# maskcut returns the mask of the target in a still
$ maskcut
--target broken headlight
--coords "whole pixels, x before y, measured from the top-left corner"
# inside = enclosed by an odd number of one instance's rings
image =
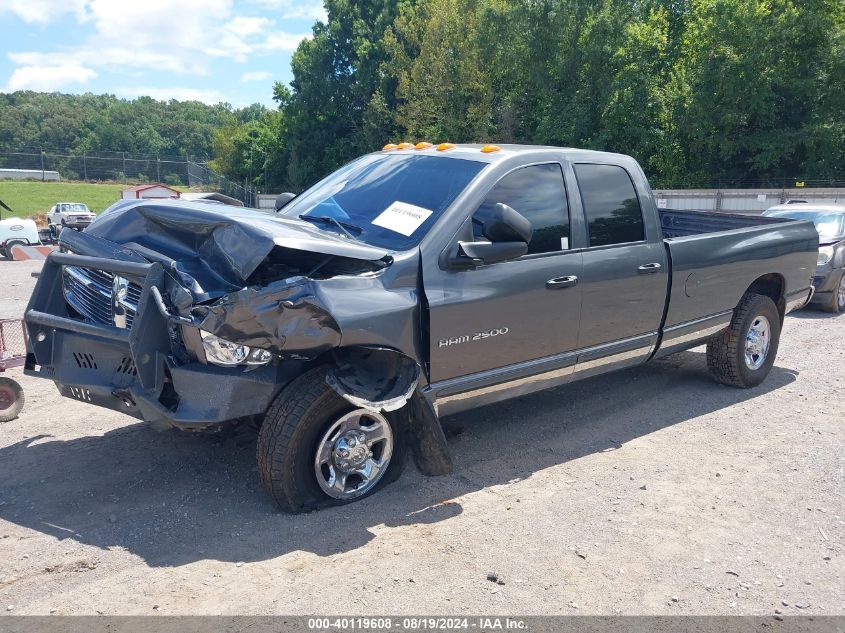
[[[242,365],[264,365],[270,362],[273,356],[269,351],[232,342],[214,335],[206,331],[200,330],[204,350],[208,362],[219,366],[230,367]]]
[[[831,246],[821,246],[819,250],[817,265],[820,266],[828,264],[834,256],[834,248]]]

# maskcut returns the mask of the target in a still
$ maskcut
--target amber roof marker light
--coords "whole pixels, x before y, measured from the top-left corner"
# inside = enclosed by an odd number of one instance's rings
[[[385,145],[382,147],[383,151],[388,151],[397,149],[398,148],[397,144],[389,143]]]
[[[433,143],[423,141],[416,144],[415,147],[418,150],[424,150],[433,147]]]
[[[415,148],[414,144],[413,144],[409,142],[402,142],[397,145],[397,149],[403,150],[406,149],[411,149]]]
[[[455,144],[446,142],[442,143],[437,146],[437,151],[444,151],[449,150],[455,148]]]
[[[483,146],[480,151],[483,153],[492,153],[496,152],[501,151],[500,147],[496,145],[489,144]]]

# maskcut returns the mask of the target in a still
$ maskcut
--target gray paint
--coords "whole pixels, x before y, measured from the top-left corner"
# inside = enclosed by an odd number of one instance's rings
[[[115,396],[112,372],[91,372],[72,367],[60,345],[81,345],[89,339],[114,358],[126,353],[127,343],[108,326],[85,325],[82,338],[64,334],[74,328],[61,295],[61,257],[51,256],[27,310],[31,332],[44,332],[47,340],[33,346],[27,372],[52,378],[66,394],[68,385],[88,385],[96,396],[90,402],[123,410],[131,415],[191,428],[239,416],[260,414],[289,380],[311,364],[331,361],[354,349],[373,348],[412,359],[420,368],[419,393],[446,413],[644,362],[654,356],[689,348],[724,328],[744,292],[761,276],[772,274],[783,280],[783,305],[799,306],[809,295],[818,237],[811,222],[787,222],[665,239],[655,201],[643,172],[631,157],[583,150],[510,146],[495,154],[482,154],[476,145],[431,155],[481,161],[488,165],[452,203],[415,250],[390,252],[349,241],[310,225],[257,212],[198,203],[119,205],[85,233],[67,237],[74,251],[90,257],[68,260],[80,265],[119,267],[153,258],[159,280],[146,279],[139,314],[154,338],[133,327],[130,353],[148,378],[143,385],[130,382]],[[449,267],[460,240],[472,240],[471,215],[497,180],[514,169],[544,162],[562,166],[571,212],[571,250],[461,270]],[[614,164],[626,168],[634,183],[644,215],[646,239],[638,243],[590,248],[573,162]],[[263,266],[258,253],[280,253],[282,259],[303,251],[381,265],[325,278],[298,276],[233,290]],[[197,343],[197,326],[233,340],[277,351],[281,361],[255,372],[207,366]],[[202,391],[204,373],[215,393],[202,400],[188,394],[170,411],[160,400],[163,378],[169,372],[176,387]],[[186,300],[183,286],[193,270],[203,271],[202,290]],[[170,326],[180,328],[186,349],[170,348],[162,333]],[[150,298],[153,285],[168,300],[174,313],[160,312]],[[549,280],[578,278],[575,284],[550,290]],[[203,237],[192,252],[184,230]],[[222,384],[228,374],[247,401]],[[137,405],[122,409],[118,399],[128,393]],[[714,226],[702,215],[702,232]],[[176,225],[181,237],[167,229]]]

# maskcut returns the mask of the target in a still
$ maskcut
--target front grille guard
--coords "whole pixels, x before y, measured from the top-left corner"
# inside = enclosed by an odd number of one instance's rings
[[[169,314],[161,296],[166,293],[166,275],[161,263],[144,263],[58,252],[53,252],[47,258],[27,308],[25,319],[30,333],[26,366],[26,370],[35,370],[36,365],[51,368],[53,364],[53,346],[56,331],[66,331],[107,340],[127,347],[137,369],[137,377],[144,390],[160,390],[164,383],[163,360],[170,352],[169,320],[182,320]],[[87,322],[71,317],[64,297],[62,273],[63,265],[110,272],[144,279],[136,316],[131,329]]]

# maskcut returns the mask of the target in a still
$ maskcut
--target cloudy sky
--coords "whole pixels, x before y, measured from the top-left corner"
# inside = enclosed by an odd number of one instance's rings
[[[290,58],[299,41],[310,34],[315,19],[325,19],[321,0],[0,0],[0,93],[20,90],[109,93],[130,98],[144,94],[159,99],[195,99],[208,103],[224,101],[240,107],[257,101],[271,106],[273,81],[291,81]]]

